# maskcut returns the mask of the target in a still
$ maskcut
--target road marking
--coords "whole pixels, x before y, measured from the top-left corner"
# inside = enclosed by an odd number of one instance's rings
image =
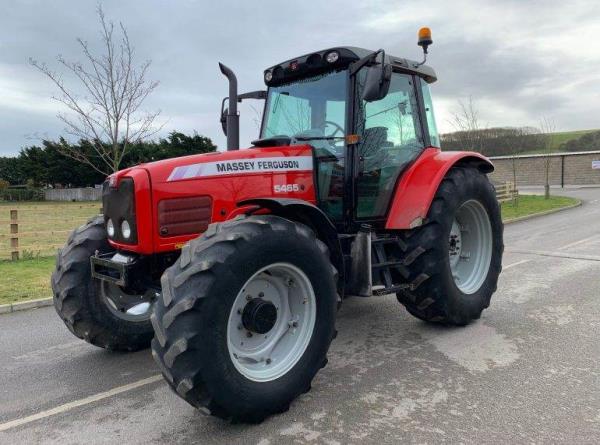
[[[596,234],[594,235],[575,242],[570,243],[559,248],[559,250],[567,249],[586,242],[591,240],[599,236],[600,235]]]
[[[535,250],[521,249],[509,249],[505,252],[512,253],[529,254],[543,256],[556,257],[563,258],[584,260],[595,261],[600,261],[600,256],[579,254],[572,254],[564,252],[556,252]]]
[[[78,400],[67,403],[48,410],[44,411],[25,417],[0,424],[0,432],[55,415],[69,411],[75,408],[90,404],[137,388],[157,382],[163,379],[161,375],[157,375],[144,379],[103,392]]]
[[[507,266],[503,266],[502,270],[504,271],[511,268],[515,266],[522,265],[520,264],[526,263],[532,261],[529,259],[524,259],[508,265]]]
[[[55,352],[65,350],[82,347],[87,347],[88,345],[84,342],[80,340],[70,342],[66,343],[52,346],[45,348],[36,350],[17,356],[13,357],[13,360],[21,360],[33,358],[37,358],[46,354]]]

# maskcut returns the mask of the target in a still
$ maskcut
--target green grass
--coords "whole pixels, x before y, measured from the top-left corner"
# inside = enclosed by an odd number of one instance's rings
[[[10,259],[12,250],[10,240],[14,235],[10,233],[11,210],[17,210],[18,222],[18,237],[19,249],[21,258],[54,255],[58,247],[63,245],[71,230],[83,224],[92,216],[100,213],[101,202],[0,202],[0,260]]]
[[[54,267],[55,257],[44,257],[30,260],[10,261],[0,261],[0,304],[4,304],[40,298],[46,298],[52,296],[50,284],[50,276]]]
[[[544,196],[538,195],[520,195],[518,198],[518,204],[515,206],[512,201],[503,202],[501,205],[502,217],[504,221],[520,217],[543,212],[576,204],[578,200],[574,198],[557,196],[552,196],[548,199],[545,199]]]

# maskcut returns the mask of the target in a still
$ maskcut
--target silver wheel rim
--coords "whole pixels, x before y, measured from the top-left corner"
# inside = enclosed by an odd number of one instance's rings
[[[284,375],[294,367],[306,350],[312,336],[316,319],[316,299],[311,282],[303,271],[290,263],[274,263],[259,270],[247,281],[238,294],[232,306],[227,327],[227,343],[230,357],[236,369],[247,378],[253,381],[262,382],[272,381]],[[257,298],[263,302],[274,305],[276,309],[276,318],[272,327],[268,332],[258,333],[248,329],[243,322],[243,317],[248,308],[248,304]]]
[[[132,294],[127,292],[115,284],[104,280],[100,280],[99,289],[101,297],[111,313],[122,320],[134,322],[142,322],[150,319],[152,303],[161,293],[150,289],[143,294]]]
[[[479,290],[487,277],[492,255],[492,231],[490,221],[487,212],[481,203],[475,200],[470,200],[463,203],[456,213],[449,236],[449,258],[451,270],[456,285],[464,294],[473,294]]]

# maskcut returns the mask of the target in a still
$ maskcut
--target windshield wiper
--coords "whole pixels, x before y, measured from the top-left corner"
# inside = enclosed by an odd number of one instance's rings
[[[320,136],[304,137],[300,136],[298,137],[294,136],[293,139],[300,141],[324,140],[330,140],[345,139],[345,137],[343,136],[335,137],[337,136]]]
[[[279,104],[281,96],[284,95],[289,96],[289,92],[282,91],[281,93],[280,91],[275,100],[275,102],[273,106],[272,113],[273,114],[275,113]]]

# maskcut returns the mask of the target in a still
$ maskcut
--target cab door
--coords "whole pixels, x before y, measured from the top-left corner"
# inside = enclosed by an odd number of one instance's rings
[[[359,141],[356,147],[354,192],[356,203],[354,210],[354,220],[377,220],[385,218],[395,187],[396,181],[403,169],[421,153],[425,146],[422,124],[419,118],[419,102],[415,83],[419,80],[412,75],[393,72],[388,94],[382,100],[367,102],[361,99],[366,76],[366,69],[362,69],[357,75],[354,114],[354,123],[355,133],[359,135]]]

